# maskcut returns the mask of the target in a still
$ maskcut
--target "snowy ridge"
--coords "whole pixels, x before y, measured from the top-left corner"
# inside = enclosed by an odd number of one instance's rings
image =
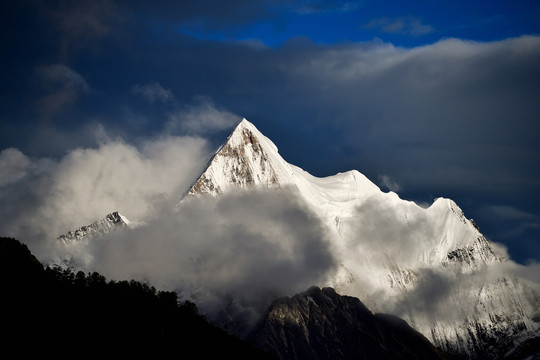
[[[88,266],[93,260],[93,253],[88,249],[92,242],[99,238],[112,234],[117,231],[121,231],[126,229],[133,228],[133,224],[124,216],[117,212],[112,212],[102,219],[57,237],[58,242],[59,252],[56,257],[50,260],[49,266],[58,266],[65,269],[69,269],[75,272],[88,270]]]
[[[130,225],[130,221],[124,216],[117,212],[114,212],[109,214],[103,219],[94,222],[88,225],[79,228],[75,230],[59,236],[57,239],[62,241],[68,243],[86,238],[92,236],[105,234],[117,229],[125,227]]]

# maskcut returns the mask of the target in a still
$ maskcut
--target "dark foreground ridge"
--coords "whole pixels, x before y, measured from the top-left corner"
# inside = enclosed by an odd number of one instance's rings
[[[2,346],[5,353],[14,350],[17,358],[27,355],[83,357],[87,355],[101,355],[140,356],[184,358],[201,358],[268,359],[273,358],[210,323],[199,314],[195,305],[189,302],[179,303],[176,293],[159,291],[145,284],[135,281],[108,281],[96,272],[87,274],[65,270],[45,268],[30,252],[27,246],[12,238],[0,238],[0,281],[2,288],[0,303],[2,314]]]
[[[339,295],[331,288],[312,287],[307,291],[290,298],[284,298],[276,301],[271,305],[258,325],[249,336],[248,341],[283,360],[296,360],[311,359],[315,360],[366,359],[448,359],[449,355],[436,348],[422,335],[412,328],[403,320],[392,315],[374,314],[357,298]]]

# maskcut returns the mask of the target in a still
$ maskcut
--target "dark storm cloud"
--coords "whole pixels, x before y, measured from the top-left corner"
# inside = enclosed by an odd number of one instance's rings
[[[393,178],[409,191],[427,187],[439,193],[447,193],[454,190],[504,192],[538,191],[538,145],[537,97],[540,71],[537,59],[540,55],[540,41],[535,37],[524,37],[493,43],[477,43],[451,39],[418,48],[402,49],[385,43],[332,45],[322,46],[298,39],[287,43],[280,49],[256,49],[238,44],[199,42],[186,38],[178,38],[178,52],[156,44],[148,56],[142,56],[143,65],[161,59],[174,66],[157,69],[156,77],[164,87],[169,88],[181,99],[195,95],[208,95],[218,104],[250,119],[261,128],[290,133],[282,137],[280,147],[286,159],[322,175],[355,167],[373,179],[382,173]],[[321,169],[321,160],[340,159]],[[295,141],[294,132],[304,134],[302,143]]]
[[[67,42],[80,41],[95,37],[97,38],[102,37],[110,33],[114,23],[118,22],[118,9],[113,0],[98,0],[89,2],[87,1],[75,0],[77,1],[59,1],[56,7],[49,8],[48,13],[51,17],[55,25],[59,27],[65,37],[63,40]]]
[[[374,167],[374,157],[393,170],[390,175],[402,182],[404,187],[438,183],[442,192],[456,184],[478,192],[486,188],[481,184],[489,183],[492,190],[505,191],[509,185],[515,188],[537,186],[538,154],[537,147],[539,130],[537,96],[540,71],[537,60],[540,55],[540,41],[532,36],[495,43],[484,44],[452,40],[441,41],[436,44],[408,50],[381,44],[368,48],[356,45],[310,49],[285,70],[295,81],[289,82],[303,86],[296,100],[300,104],[305,98],[324,105],[317,108],[316,120],[325,121],[324,116],[345,129],[346,143],[356,155],[358,163]]]
[[[258,1],[242,0],[225,1],[213,0],[200,0],[174,1],[162,1],[151,4],[145,1],[118,1],[124,8],[132,11],[136,14],[141,14],[156,21],[166,22],[170,24],[174,24],[188,26],[193,26],[203,30],[216,29],[227,27],[242,25],[247,23],[251,23],[262,18],[269,19],[278,16],[274,8],[291,1],[256,0]]]
[[[332,0],[302,0],[298,1],[284,0],[237,0],[224,2],[217,0],[190,0],[186,1],[162,1],[152,4],[142,1],[119,1],[125,8],[154,17],[154,19],[178,24],[199,26],[205,29],[212,29],[228,27],[236,27],[262,20],[278,20],[286,17],[288,12],[305,14],[318,13],[329,11],[348,11],[356,9],[358,5],[352,1]]]
[[[30,29],[33,30],[42,31],[48,35],[49,46],[58,51],[60,61],[65,62],[74,58],[74,54],[78,54],[90,49],[94,52],[99,51],[101,43],[108,38],[117,36],[117,32],[121,32],[127,18],[114,0],[101,0],[91,1],[77,0],[71,1],[67,0],[49,1],[23,1],[18,2],[18,7],[25,10],[26,14],[34,12],[38,13],[37,22],[43,21],[47,27],[43,29]]]

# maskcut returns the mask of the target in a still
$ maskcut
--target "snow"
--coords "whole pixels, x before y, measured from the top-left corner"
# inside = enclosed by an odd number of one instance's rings
[[[119,213],[120,214],[118,214],[121,219],[126,225],[130,226],[130,222],[126,217]]]

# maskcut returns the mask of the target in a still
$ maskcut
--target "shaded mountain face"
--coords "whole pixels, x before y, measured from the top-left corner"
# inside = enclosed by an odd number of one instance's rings
[[[280,155],[276,146],[245,118],[211,158],[206,168],[187,191],[178,205],[187,200],[194,201],[223,196],[236,192],[248,194],[257,189],[276,191],[293,191],[323,226],[333,257],[341,265],[330,281],[316,285],[333,287],[341,294],[359,298],[374,312],[395,314],[405,320],[438,347],[474,358],[499,358],[518,344],[538,335],[540,324],[536,315],[540,306],[538,294],[507,270],[510,263],[504,250],[484,237],[474,222],[466,218],[459,206],[450,199],[438,198],[427,209],[404,199],[392,192],[386,193],[358,171],[353,170],[322,178],[314,177],[300,168],[286,162]],[[214,226],[213,219],[209,217],[207,226]],[[82,257],[93,255],[78,251]]]
[[[437,349],[422,335],[408,325],[405,321],[392,315],[374,314],[357,298],[339,295],[331,288],[312,287],[308,290],[291,298],[285,298],[275,301],[269,308],[260,322],[252,332],[248,338],[251,343],[283,360],[294,360],[311,359],[315,360],[374,359],[443,359],[443,353]]]

